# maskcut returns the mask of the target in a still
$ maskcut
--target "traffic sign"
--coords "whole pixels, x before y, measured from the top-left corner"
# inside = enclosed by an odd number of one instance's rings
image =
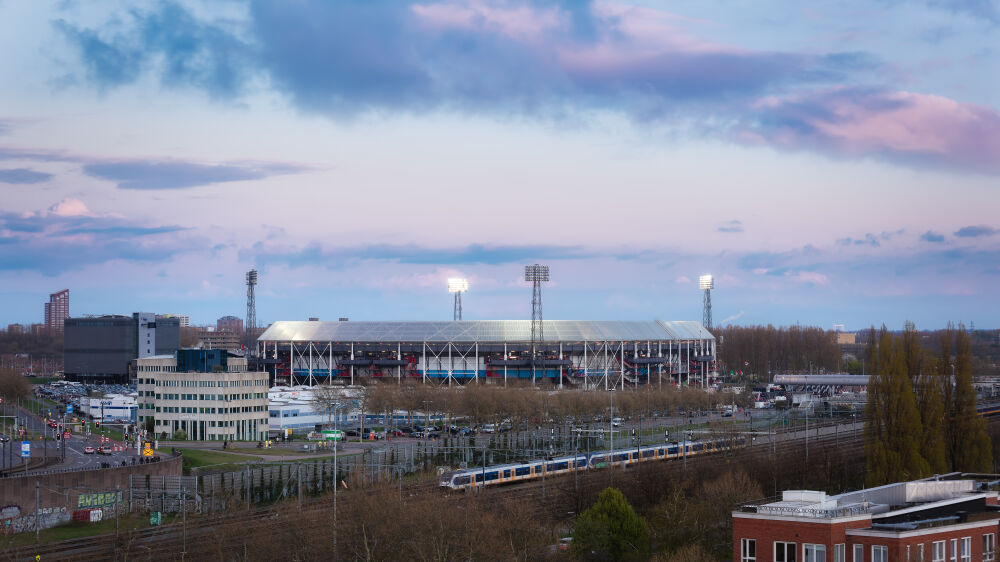
[[[30,441],[22,441],[21,446],[21,458],[31,458],[30,448],[31,450]]]
[[[150,457],[154,456],[154,452],[151,447],[149,442],[145,442],[142,454],[143,457]]]
[[[343,432],[340,430],[323,430],[323,435],[325,440],[339,441],[343,439]]]
[[[160,525],[161,523],[161,512],[156,511],[158,512],[156,512],[151,513],[149,521],[150,521],[150,525]]]
[[[71,439],[71,435],[70,431],[66,431],[64,432],[63,433],[63,438],[66,439]]]
[[[66,407],[66,413],[69,414],[74,412],[74,405],[72,404],[67,404]]]

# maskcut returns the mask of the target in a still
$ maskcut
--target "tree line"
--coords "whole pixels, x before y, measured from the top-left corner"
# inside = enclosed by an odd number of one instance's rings
[[[868,387],[866,410],[865,441],[867,484],[871,486],[914,479],[953,471],[972,472],[991,472],[993,467],[992,443],[983,418],[977,415],[975,390],[973,385],[970,334],[960,325],[957,330],[950,326],[941,334],[937,355],[923,344],[920,335],[912,323],[908,323],[901,334],[892,334],[884,326],[877,332],[873,326],[869,331],[867,358],[873,371]]]
[[[816,372],[837,372],[841,366],[841,350],[837,340],[837,333],[817,327],[791,326],[787,327],[763,326],[735,326],[730,325],[712,329],[717,341],[717,352],[720,363],[719,373],[742,372],[761,381],[769,381],[775,373],[807,372],[811,369]]]

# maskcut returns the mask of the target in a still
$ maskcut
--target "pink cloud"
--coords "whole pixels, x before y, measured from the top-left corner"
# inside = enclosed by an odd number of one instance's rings
[[[762,126],[753,131],[743,130],[737,133],[737,139],[748,143],[762,142],[786,148],[822,147],[847,156],[882,155],[911,162],[967,168],[990,173],[1000,173],[1000,115],[995,110],[934,95],[905,92],[873,92],[840,89],[830,91],[812,92],[791,97],[762,99],[756,105],[763,115]]]
[[[479,0],[466,0],[457,2],[446,2],[413,5],[411,9],[424,25],[439,29],[462,29],[467,31],[500,33],[521,41],[535,41],[551,31],[565,30],[568,26],[567,16],[555,8],[539,9],[529,5],[522,5],[484,2]]]

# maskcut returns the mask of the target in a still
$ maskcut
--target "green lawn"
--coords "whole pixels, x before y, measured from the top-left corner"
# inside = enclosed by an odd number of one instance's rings
[[[240,465],[246,462],[256,462],[261,460],[261,457],[257,456],[230,453],[213,450],[207,450],[177,447],[177,450],[181,453],[185,470],[206,466],[227,464],[236,465]],[[167,446],[162,446],[156,450],[161,453],[169,454],[171,447]]]

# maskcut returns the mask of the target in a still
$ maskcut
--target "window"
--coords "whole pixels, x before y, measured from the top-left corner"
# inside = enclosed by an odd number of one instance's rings
[[[846,545],[842,543],[834,545],[833,550],[833,562],[846,562]]]
[[[855,544],[853,547],[853,562],[863,562],[864,556],[863,557],[864,549],[864,545],[859,544]]]
[[[921,544],[917,545],[917,562],[925,562],[925,556],[924,558],[925,553],[924,544]]]
[[[991,533],[982,535],[982,546],[983,562],[995,562],[996,558],[995,538],[995,534]]]
[[[756,562],[756,539],[745,539],[741,539],[741,562]]]
[[[774,562],[796,562],[796,543],[788,542],[780,542],[776,541],[774,544]]]
[[[937,541],[932,544],[932,562],[945,562],[946,558],[945,549],[945,541]]]
[[[826,547],[822,544],[803,544],[803,558],[804,562],[826,562]]]
[[[957,562],[958,548],[958,539],[951,539],[950,544],[950,562]]]
[[[888,550],[887,546],[881,545],[872,545],[872,562],[888,562]]]
[[[961,540],[961,551],[960,549],[961,562],[971,562],[971,537],[963,537]]]

